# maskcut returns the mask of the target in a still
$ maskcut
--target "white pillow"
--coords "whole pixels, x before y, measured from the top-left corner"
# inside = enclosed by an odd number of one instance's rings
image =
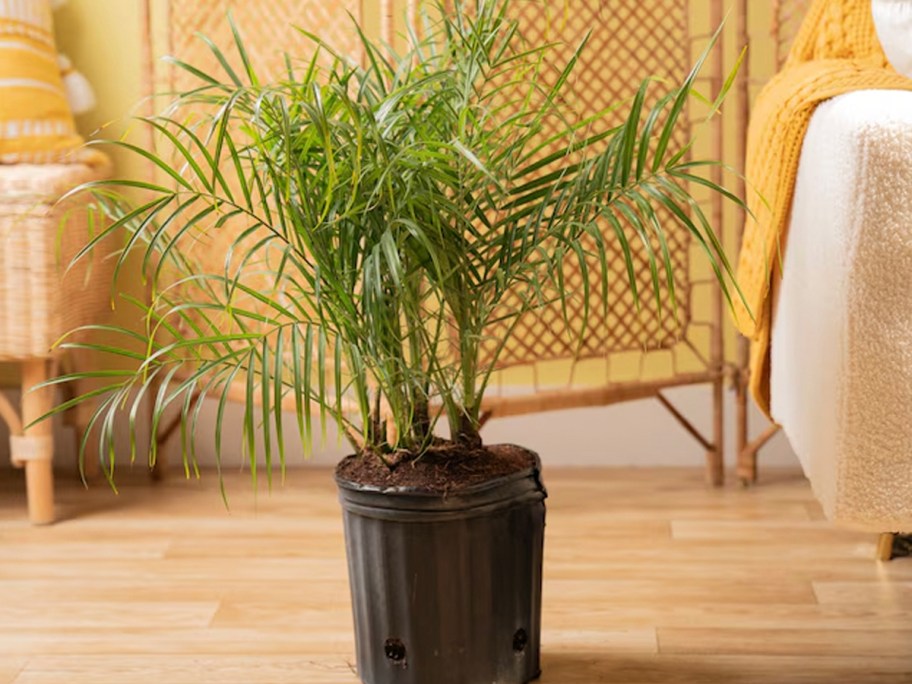
[[[893,67],[900,73],[912,78],[912,0],[872,0],[872,12],[877,33],[881,44],[888,59]]]

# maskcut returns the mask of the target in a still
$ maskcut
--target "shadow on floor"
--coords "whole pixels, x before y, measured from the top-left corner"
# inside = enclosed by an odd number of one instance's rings
[[[738,673],[727,667],[669,658],[645,654],[637,659],[617,653],[594,653],[574,652],[546,653],[542,654],[542,676],[538,681],[542,684],[597,684],[601,683],[634,684],[713,684],[717,682],[736,683],[749,680],[739,679]]]
[[[788,656],[751,656],[697,654],[693,655],[659,654],[626,655],[622,653],[544,652],[542,656],[542,676],[538,681],[542,684],[810,684],[852,683],[857,684],[895,684],[912,682],[912,665],[907,658],[884,658],[872,660],[868,658],[800,655]]]

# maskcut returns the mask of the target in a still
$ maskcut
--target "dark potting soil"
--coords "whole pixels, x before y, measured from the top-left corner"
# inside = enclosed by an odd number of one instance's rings
[[[376,455],[354,455],[346,457],[336,467],[337,476],[345,480],[365,485],[381,487],[413,487],[425,491],[437,493],[454,492],[523,470],[533,467],[536,461],[535,453],[514,445],[496,445],[481,447],[467,447],[451,443],[432,447],[419,458],[404,457],[391,467],[386,465]]]

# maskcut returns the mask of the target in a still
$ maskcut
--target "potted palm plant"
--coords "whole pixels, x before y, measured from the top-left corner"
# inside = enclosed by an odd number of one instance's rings
[[[239,397],[244,406],[244,444],[252,477],[285,464],[283,409],[292,408],[305,448],[331,418],[354,450],[335,470],[345,521],[360,677],[368,684],[526,682],[538,676],[544,500],[538,457],[523,447],[485,445],[478,431],[485,391],[503,345],[518,317],[579,295],[610,307],[608,292],[570,292],[563,288],[562,267],[571,258],[585,271],[592,258],[605,264],[608,240],[620,241],[635,296],[636,278],[630,242],[639,242],[649,257],[654,296],[674,312],[674,279],[664,240],[664,220],[683,224],[703,247],[727,297],[730,268],[690,189],[695,182],[737,201],[729,192],[694,174],[704,164],[670,147],[705,55],[682,84],[646,107],[649,82],[632,95],[624,124],[593,135],[593,119],[579,120],[561,94],[585,45],[556,70],[548,62],[549,46],[526,45],[505,0],[458,1],[448,10],[442,2],[427,15],[425,34],[400,55],[362,35],[364,63],[354,63],[312,34],[314,54],[298,65],[290,57],[284,79],[261,82],[235,30],[236,70],[220,48],[210,45],[223,71],[216,75],[176,60],[199,84],[178,96],[165,115],[144,120],[161,138],[157,153],[115,141],[153,164],[162,181],[117,180],[83,187],[108,223],[82,254],[114,232],[127,236],[117,267],[141,264],[152,288],[151,302],[133,302],[143,313],[144,329],[107,328],[103,344],[80,343],[126,360],[128,369],[97,371],[105,386],[73,401],[100,400],[93,422],[107,473],[113,474],[115,418],[126,414],[134,457],[137,449],[136,417],[144,401],[152,402],[153,429],[168,409],[181,412],[186,465],[195,466],[194,437],[207,398],[215,405],[215,448],[219,454],[226,403]],[[217,252],[225,266],[206,272],[197,261],[198,251]]]

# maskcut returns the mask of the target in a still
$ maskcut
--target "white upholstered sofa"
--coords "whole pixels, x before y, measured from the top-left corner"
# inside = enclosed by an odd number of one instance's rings
[[[820,105],[813,117],[803,145],[783,263],[782,279],[776,286],[771,351],[771,406],[774,419],[782,425],[829,519],[878,531],[912,531],[912,91],[859,91],[837,97]]]

